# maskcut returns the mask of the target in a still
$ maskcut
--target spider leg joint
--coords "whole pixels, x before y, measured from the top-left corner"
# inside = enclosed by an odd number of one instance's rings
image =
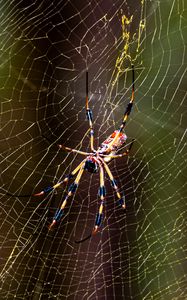
[[[99,213],[97,213],[95,224],[95,226],[99,226],[98,227],[101,225],[103,214]]]
[[[64,214],[64,210],[60,208],[58,209],[57,210],[55,214],[52,222],[49,226],[49,230],[51,230],[56,224],[56,223],[60,222],[61,219]]]
[[[62,144],[58,144],[58,147],[63,150],[66,150],[66,147]]]
[[[49,187],[44,188],[43,192],[46,193],[50,192],[54,189],[53,188],[52,186],[47,186]]]
[[[87,109],[86,111],[86,115],[89,122],[90,120],[92,123],[93,118],[93,114],[91,109]]]
[[[119,199],[119,203],[122,208],[125,209],[126,209],[125,196],[123,196],[123,197]]]
[[[78,186],[76,183],[72,183],[69,188],[68,191],[69,192],[75,193],[76,190]]]
[[[40,192],[33,195],[34,196],[40,196],[50,192],[53,191],[54,188],[51,186],[49,186],[45,188],[44,187],[43,191]]]
[[[101,186],[100,188],[99,186],[99,193],[98,193],[101,198],[101,196],[105,197],[106,195],[106,190],[105,186]]]
[[[129,115],[132,109],[133,103],[131,102],[129,102],[126,109],[125,114],[125,115]]]
[[[96,217],[95,226],[92,232],[92,235],[95,235],[97,233],[102,221],[103,214],[101,213],[97,213]]]

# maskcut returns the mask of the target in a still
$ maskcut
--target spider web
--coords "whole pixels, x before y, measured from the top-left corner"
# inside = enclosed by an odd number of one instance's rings
[[[185,0],[163,1],[79,1],[1,1],[1,41],[0,95],[1,99],[1,258],[1,299],[155,299],[187,299],[187,258],[186,227],[187,218],[186,189],[186,58],[187,9]],[[80,245],[74,241],[82,239],[92,231],[99,205],[98,191],[99,176],[85,171],[76,194],[68,203],[64,217],[58,227],[52,232],[48,232],[48,226],[66,191],[61,188],[45,197],[38,198],[29,196],[60,180],[80,163],[82,156],[60,151],[56,144],[62,143],[69,147],[89,151],[88,123],[85,114],[85,73],[88,68],[90,105],[93,110],[96,147],[120,125],[125,107],[131,95],[131,64],[135,65],[135,105],[125,129],[129,141],[134,138],[135,142],[129,157],[112,161],[109,165],[121,191],[125,193],[127,209],[126,214],[119,206],[108,179],[105,180],[107,194],[102,227],[98,234]]]

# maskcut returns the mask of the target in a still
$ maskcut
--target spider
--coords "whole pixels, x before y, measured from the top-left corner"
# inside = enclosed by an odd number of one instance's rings
[[[96,150],[94,147],[94,139],[93,120],[93,116],[92,111],[89,106],[88,87],[88,70],[86,73],[86,101],[85,106],[87,119],[89,123],[90,141],[90,145],[91,151],[87,152],[81,151],[67,147],[63,145],[58,145],[60,149],[65,151],[79,154],[85,157],[79,165],[68,175],[61,181],[56,183],[55,185],[44,188],[41,192],[34,194],[34,196],[40,196],[48,193],[53,191],[58,188],[63,184],[67,184],[70,179],[77,175],[74,181],[69,187],[67,193],[60,206],[56,211],[53,218],[52,223],[48,226],[50,231],[56,224],[60,222],[64,214],[64,210],[69,199],[76,191],[78,187],[82,175],[85,170],[91,173],[95,173],[99,171],[100,177],[100,184],[99,191],[100,203],[99,210],[96,216],[95,225],[92,232],[90,236],[96,234],[101,225],[103,217],[103,211],[106,193],[104,177],[105,173],[108,175],[112,186],[116,193],[119,203],[123,209],[126,209],[125,196],[120,194],[119,189],[115,180],[109,168],[108,163],[113,159],[121,158],[128,155],[131,148],[133,144],[134,140],[133,140],[128,144],[126,143],[127,137],[123,131],[133,106],[134,96],[134,66],[132,66],[132,93],[130,101],[127,106],[124,113],[121,125],[118,130],[115,130],[105,141],[101,143],[100,147]],[[122,147],[126,147],[126,151],[120,154],[118,152]]]

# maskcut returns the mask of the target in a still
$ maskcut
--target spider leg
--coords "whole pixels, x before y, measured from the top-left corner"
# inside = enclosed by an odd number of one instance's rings
[[[68,190],[68,192],[60,207],[60,208],[57,209],[52,222],[49,226],[49,230],[50,230],[54,227],[56,223],[60,222],[61,219],[64,213],[64,209],[66,205],[68,200],[76,191],[82,175],[84,171],[85,162],[83,161],[78,173],[75,180],[70,186]]]
[[[96,216],[95,225],[95,226],[92,232],[92,235],[96,234],[100,226],[102,221],[103,215],[104,200],[106,195],[106,191],[104,181],[104,171],[103,167],[100,162],[99,164],[100,172],[100,181],[99,194],[101,202],[100,204],[99,211]]]
[[[12,197],[19,197],[21,198],[35,196],[41,196],[50,192],[61,186],[62,184],[66,184],[69,180],[70,179],[77,173],[85,161],[87,159],[84,159],[76,168],[61,181],[56,183],[55,185],[51,186],[49,186],[45,188],[40,192],[34,194],[20,195],[16,194],[12,194],[7,192],[6,195],[8,195]]]
[[[49,186],[45,188],[40,192],[33,195],[34,196],[40,196],[44,194],[52,191],[59,187],[63,184],[67,184],[69,180],[70,179],[79,171],[83,164],[84,164],[85,160],[83,160],[76,168],[61,181],[56,183],[54,186]]]
[[[91,151],[95,152],[94,145],[94,137],[93,122],[92,124],[93,119],[93,115],[92,111],[89,107],[88,89],[88,70],[86,73],[86,115],[89,123],[90,131],[90,143]]]
[[[58,147],[63,150],[67,152],[72,152],[80,154],[86,156],[90,154],[91,153],[89,153],[82,151],[81,151],[67,147],[62,144],[57,144]],[[51,140],[47,137],[43,135],[41,136],[43,137],[51,144],[52,144]]]
[[[118,198],[119,203],[122,207],[122,208],[126,209],[125,198],[125,196],[122,197],[120,193],[119,194],[119,190],[115,180],[112,174],[112,173],[109,168],[107,164],[103,161],[103,164],[106,171],[110,179],[112,187],[113,187],[116,192],[116,194]]]
[[[91,153],[86,152],[70,148],[65,146],[61,144],[57,145],[59,146],[59,148],[67,152],[71,152],[79,154],[86,156],[89,156]]]
[[[104,172],[103,165],[111,181],[111,183],[116,192],[117,196],[119,200],[120,205],[125,209],[126,208],[125,201],[125,197],[121,197],[117,185],[113,176],[108,166],[101,157],[98,157],[97,160],[100,170],[100,181],[99,194],[101,201],[100,208],[99,206],[99,211],[96,216],[95,225],[95,226],[91,234],[90,234],[81,240],[75,240],[75,243],[79,244],[89,239],[94,235],[97,233],[102,221],[103,213],[104,201],[106,193],[106,191],[104,183]]]
[[[118,131],[118,132],[115,137],[108,146],[109,149],[111,149],[113,145],[119,137],[120,133],[122,133],[123,130],[126,124],[128,117],[130,114],[133,106],[134,98],[135,85],[134,84],[135,79],[134,72],[134,67],[132,64],[132,92],[130,102],[128,103],[126,108],[124,114],[123,118],[122,123]]]
[[[122,123],[119,129],[120,134],[123,130],[126,124],[127,119],[131,112],[134,100],[134,92],[135,88],[134,83],[135,79],[134,72],[134,66],[132,66],[132,92],[130,102],[128,104],[124,113],[124,115]]]

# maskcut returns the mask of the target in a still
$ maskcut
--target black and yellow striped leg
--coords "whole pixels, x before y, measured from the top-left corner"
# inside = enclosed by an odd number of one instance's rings
[[[109,149],[111,149],[113,145],[118,139],[124,128],[126,124],[129,114],[130,115],[133,105],[134,99],[135,83],[134,85],[135,78],[134,71],[134,67],[132,64],[132,92],[130,101],[127,106],[125,110],[123,118],[122,123],[118,131],[118,132],[115,137],[108,146]]]
[[[125,196],[123,195],[122,197],[121,194],[120,195],[119,190],[115,180],[108,166],[105,162],[103,162],[104,166],[105,169],[110,179],[112,187],[113,187],[116,192],[117,198],[118,196],[118,201],[122,208],[125,209],[126,209]]]
[[[53,191],[54,190],[58,188],[64,184],[67,184],[69,180],[70,179],[74,177],[74,176],[79,170],[85,161],[84,159],[76,168],[61,181],[56,183],[55,185],[51,186],[49,186],[45,188],[40,192],[33,195],[34,196],[40,196],[48,193]]]
[[[130,101],[127,106],[125,111],[124,114],[123,120],[121,125],[119,131],[122,132],[126,124],[126,122],[128,118],[128,117],[130,114],[133,106],[134,98],[134,88],[135,90],[134,83],[134,79],[135,81],[134,76],[135,78],[134,73],[134,66],[132,66],[132,92]]]
[[[89,107],[88,89],[88,70],[86,73],[86,115],[89,123],[90,131],[90,143],[91,151],[95,152],[94,145],[94,138],[93,121],[93,115],[92,111]]]
[[[80,168],[77,176],[75,180],[70,186],[68,190],[68,192],[59,209],[58,208],[53,218],[53,220],[49,227],[49,230],[51,230],[54,225],[55,227],[56,223],[60,222],[61,219],[64,214],[64,209],[66,205],[68,200],[76,191],[82,175],[84,171],[85,162],[82,162],[82,164]]]
[[[100,173],[100,181],[99,194],[101,202],[100,204],[99,211],[96,216],[95,225],[95,226],[93,230],[92,234],[96,234],[102,222],[103,216],[104,200],[106,195],[106,191],[104,181],[104,170],[102,165],[100,164],[99,163]]]

